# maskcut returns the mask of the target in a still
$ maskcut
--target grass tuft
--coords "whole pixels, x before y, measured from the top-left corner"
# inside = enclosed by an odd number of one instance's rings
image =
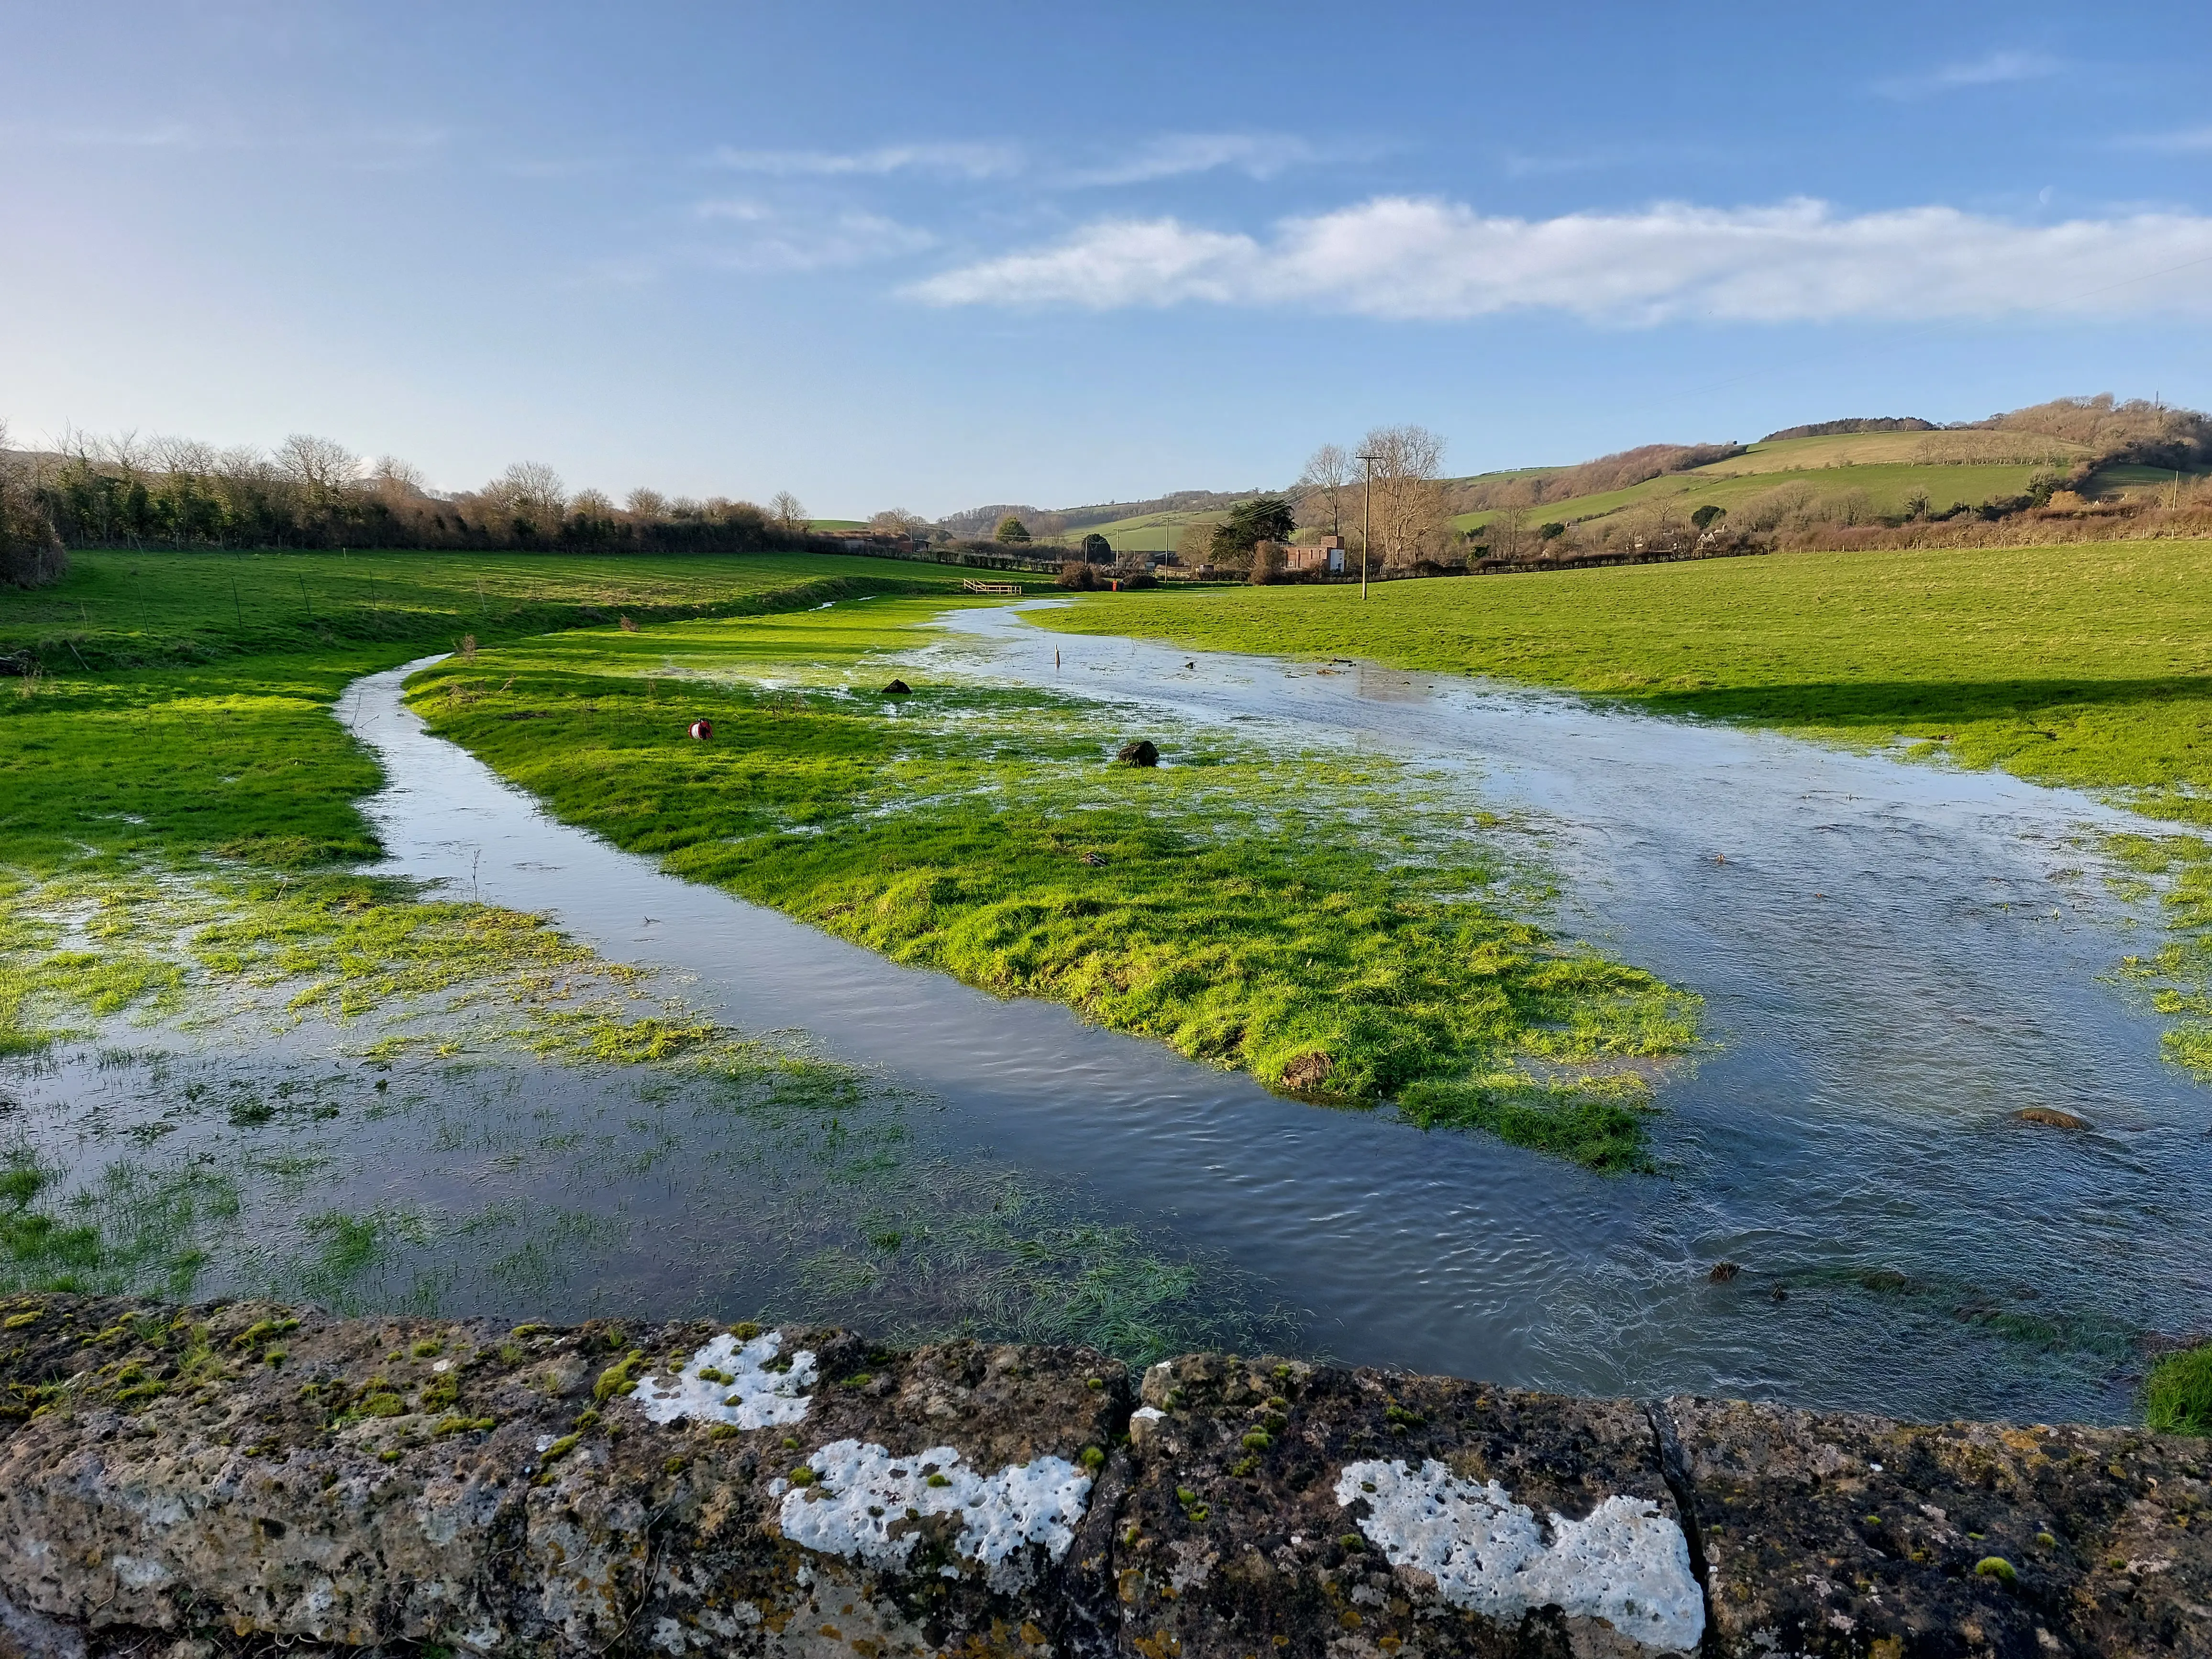
[[[2144,1389],[2145,1425],[2154,1431],[2212,1437],[2212,1341],[2162,1358],[2148,1372]]]

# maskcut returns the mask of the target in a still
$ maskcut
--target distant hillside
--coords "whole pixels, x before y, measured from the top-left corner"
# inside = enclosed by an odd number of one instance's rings
[[[1176,491],[1151,500],[1101,503],[1058,509],[1006,504],[975,507],[947,515],[938,521],[939,526],[957,538],[990,536],[1006,515],[1018,517],[1035,538],[1048,538],[1066,534],[1090,533],[1104,526],[1125,527],[1132,521],[1171,517],[1179,524],[1195,515],[1225,514],[1231,507],[1263,491],[1256,487],[1250,490],[1225,492],[1192,489]]]
[[[1778,544],[1828,544],[1839,534],[1905,525],[1995,521],[2021,514],[2121,514],[2154,501],[2177,507],[2183,489],[2212,471],[2212,416],[2143,400],[2118,401],[2109,395],[2053,401],[1948,427],[1913,416],[1850,417],[1787,427],[1753,443],[1650,443],[1581,463],[1480,473],[1442,481],[1450,524],[1474,542],[1550,526],[1559,550],[1671,536],[1700,507],[1720,508],[1723,537],[1758,537]],[[1121,550],[1171,550],[1205,536],[1210,526],[1259,490],[1182,490],[1147,501],[1050,509],[1024,506],[981,507],[940,521],[954,535],[988,536],[1008,512],[1020,517],[1038,540],[1071,540],[1096,531]]]

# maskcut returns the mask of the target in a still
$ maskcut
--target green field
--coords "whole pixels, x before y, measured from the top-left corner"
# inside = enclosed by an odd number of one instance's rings
[[[1225,516],[1225,508],[1201,510],[1167,511],[1139,515],[1068,531],[1054,539],[1072,547],[1079,544],[1085,536],[1096,533],[1105,537],[1116,551],[1166,552],[1182,550],[1182,536],[1194,526],[1211,526]]]
[[[1491,676],[1595,694],[1660,714],[1740,721],[1859,746],[1902,741],[1912,757],[2007,770],[2039,782],[2109,791],[2145,813],[2197,827],[2212,822],[2212,544],[2176,541],[2094,544],[2061,548],[1806,553],[1663,565],[1383,584],[1364,603],[1355,588],[1279,587],[1111,595],[1039,617],[1042,625],[1074,632],[1142,635],[1202,648],[1370,659],[1402,667]],[[2163,881],[2170,936],[2158,953],[2123,964],[2173,1024],[2168,1052],[2201,1075],[2212,1076],[2212,848],[2194,834],[2117,842],[2121,858]]]
[[[99,554],[80,555],[64,584],[36,592],[0,592],[0,652],[52,671],[0,680],[0,962],[9,972],[0,998],[0,1052],[37,1047],[52,1023],[33,992],[69,1002],[88,981],[49,915],[55,904],[168,878],[215,876],[250,885],[259,873],[307,872],[374,856],[376,845],[357,804],[380,781],[376,770],[329,713],[352,678],[461,642],[575,624],[586,615],[715,614],[818,602],[845,593],[955,587],[958,574],[896,562],[791,556],[656,561],[431,556]]]
[[[1386,761],[1261,750],[1199,732],[1156,732],[1176,763],[1152,770],[1110,764],[1122,732],[1112,710],[1045,693],[975,684],[935,684],[912,661],[946,600],[892,601],[749,620],[567,633],[441,665],[413,683],[411,702],[428,720],[571,821],[661,860],[670,872],[776,907],[906,963],[938,969],[998,994],[1063,1000],[1093,1020],[1330,1101],[1395,1097],[1418,1122],[1477,1127],[1607,1170],[1642,1166],[1644,1080],[1620,1061],[1682,1052],[1692,1044],[1696,1004],[1635,969],[1558,945],[1513,913],[1513,868],[1465,806],[1384,836],[1359,826],[1401,811],[1423,787]],[[711,745],[686,740],[685,724],[701,712],[715,721]],[[876,695],[895,674],[919,687],[911,699]]]
[[[1831,502],[1863,492],[1864,512],[1870,516],[1902,515],[1915,494],[1924,495],[1935,510],[2021,495],[2034,475],[2071,464],[2081,447],[2021,434],[1979,433],[1880,434],[1790,440],[1753,445],[1742,454],[1685,472],[1667,474],[1626,489],[1550,501],[1522,510],[1527,521],[1583,522],[1637,508],[1672,503],[1681,515],[1710,502],[1740,518],[1747,503],[1782,486],[1799,486],[1815,501]],[[1480,528],[1497,515],[1491,510],[1460,514],[1452,522],[1462,530]]]
[[[63,582],[30,592],[0,588],[0,657],[28,650],[48,674],[203,663],[242,655],[319,651],[337,646],[453,647],[468,633],[488,639],[608,622],[626,614],[637,622],[760,609],[766,595],[826,582],[823,598],[837,592],[959,591],[963,571],[921,562],[811,554],[653,556],[428,552],[154,551],[79,551]]]
[[[1110,595],[1039,617],[1042,625],[1076,632],[1135,634],[1199,647],[1308,657],[1353,656],[1407,667],[1487,675],[1601,694],[1660,712],[1735,720],[1860,743],[1908,737],[1969,766],[1998,766],[2039,781],[2128,790],[2148,811],[2212,823],[2212,543],[2158,540],[2051,548],[1804,553],[1553,574],[1382,584],[1365,602],[1352,587],[1275,587]]]

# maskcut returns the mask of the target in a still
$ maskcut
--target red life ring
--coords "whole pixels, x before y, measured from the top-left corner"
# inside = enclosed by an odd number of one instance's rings
[[[712,722],[702,718],[691,723],[689,728],[689,736],[695,739],[704,740],[711,738],[713,732]]]

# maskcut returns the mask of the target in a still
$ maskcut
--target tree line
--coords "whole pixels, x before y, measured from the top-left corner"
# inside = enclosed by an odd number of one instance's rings
[[[10,449],[0,422],[0,581],[31,586],[61,574],[69,548],[101,546],[490,549],[655,553],[748,551],[817,545],[805,505],[787,491],[763,505],[716,495],[701,499],[635,489],[619,503],[597,489],[568,490],[556,471],[542,463],[520,462],[475,490],[433,492],[418,468],[394,456],[367,459],[331,438],[294,434],[274,449],[222,448],[190,439],[68,433],[52,449]]]

